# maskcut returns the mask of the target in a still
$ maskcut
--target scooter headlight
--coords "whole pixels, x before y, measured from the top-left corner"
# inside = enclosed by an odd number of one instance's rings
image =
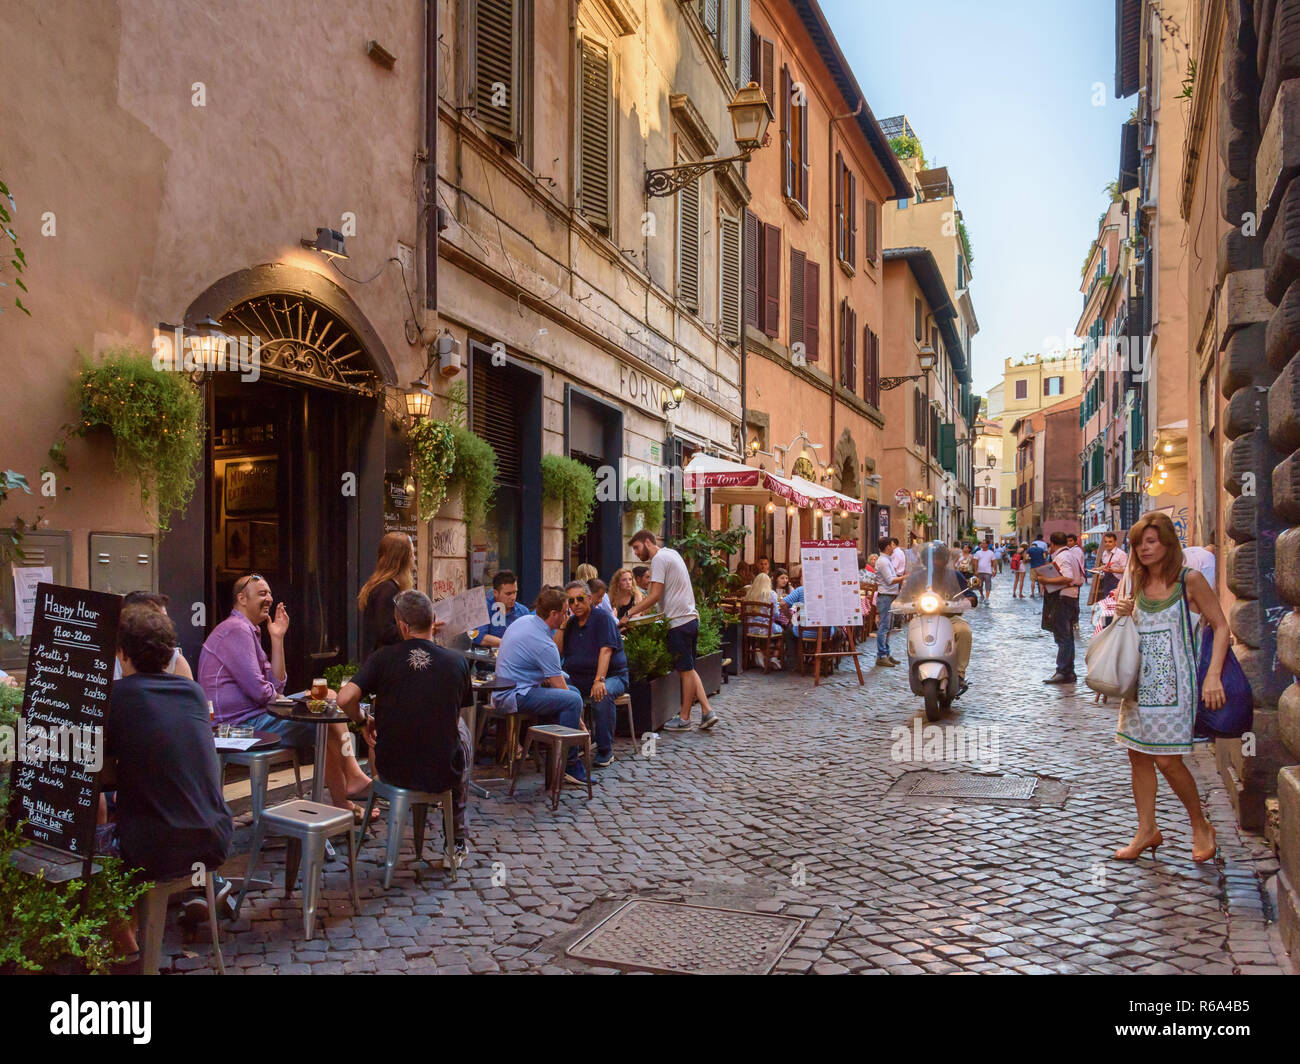
[[[932,593],[926,593],[921,596],[919,600],[919,607],[923,613],[934,613],[940,608],[940,598]]]

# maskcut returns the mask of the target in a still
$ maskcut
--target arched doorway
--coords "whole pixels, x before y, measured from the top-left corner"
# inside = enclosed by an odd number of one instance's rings
[[[855,440],[848,429],[844,429],[836,443],[832,461],[832,465],[837,483],[832,487],[842,494],[855,499],[861,499],[861,480],[859,476],[859,459]],[[837,513],[834,526],[837,538],[856,540],[861,545],[860,533],[864,515],[850,513],[841,518]]]
[[[289,690],[299,689],[330,665],[349,661],[360,649],[355,594],[370,569],[383,528],[384,481],[389,438],[383,408],[383,388],[396,379],[383,345],[346,293],[318,274],[280,265],[246,270],[216,284],[191,305],[186,321],[213,318],[253,364],[254,372],[210,371],[203,382],[209,428],[201,489],[196,491],[183,542],[165,544],[172,563],[159,565],[162,579],[185,564],[175,553],[189,550],[189,571],[201,557],[201,599],[206,605],[206,625],[183,636],[181,645],[194,662],[205,634],[229,613],[233,583],[248,571],[263,575],[291,615],[285,650]]]

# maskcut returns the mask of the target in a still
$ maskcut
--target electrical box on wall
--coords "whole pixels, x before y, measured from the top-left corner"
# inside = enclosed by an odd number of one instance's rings
[[[144,534],[91,533],[89,539],[90,565],[90,589],[120,595],[137,590],[156,590],[156,549],[153,536]]]
[[[0,629],[17,630],[17,624],[13,567],[50,567],[53,584],[68,585],[71,579],[71,533],[63,531],[35,530],[23,532],[20,546],[22,557],[0,567]],[[27,663],[28,639],[5,639],[0,636],[0,666],[11,671],[24,669]]]

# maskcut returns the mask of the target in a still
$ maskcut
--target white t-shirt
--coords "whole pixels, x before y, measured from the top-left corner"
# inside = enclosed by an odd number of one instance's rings
[[[688,569],[680,554],[671,548],[660,548],[653,557],[650,564],[652,583],[663,583],[662,608],[670,627],[678,627],[699,619]]]
[[[1079,587],[1077,582],[1083,579],[1084,568],[1077,558],[1075,549],[1065,548],[1053,555],[1052,559],[1061,575],[1071,580],[1072,584],[1060,585],[1048,585],[1049,593],[1059,588],[1060,593],[1066,597],[1078,599],[1079,593]]]
[[[1110,551],[1103,549],[1098,557],[1097,568],[1111,570],[1110,575],[1120,576],[1128,561],[1128,557],[1125,551],[1118,546]]]
[[[977,572],[984,574],[992,574],[994,570],[994,564],[997,559],[996,555],[993,551],[987,550],[982,550],[975,552],[974,557],[977,563]]]
[[[1184,560],[1186,565],[1199,571],[1205,577],[1211,588],[1215,588],[1216,559],[1214,554],[1202,547],[1192,546],[1184,549]]]

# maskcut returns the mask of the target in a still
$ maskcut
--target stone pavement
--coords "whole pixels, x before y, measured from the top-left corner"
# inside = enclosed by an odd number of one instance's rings
[[[343,860],[329,863],[323,895],[323,928],[312,943],[301,941],[300,897],[251,893],[240,921],[222,932],[228,969],[253,973],[401,972],[454,973],[603,971],[564,956],[564,949],[628,898],[640,896],[804,917],[805,929],[777,965],[777,972],[1274,973],[1291,970],[1277,935],[1266,883],[1277,865],[1259,839],[1238,833],[1207,749],[1191,760],[1221,846],[1217,862],[1194,865],[1184,812],[1162,779],[1158,809],[1165,842],[1158,859],[1124,863],[1107,859],[1135,830],[1125,753],[1113,741],[1115,706],[1097,705],[1082,683],[1073,691],[1043,686],[1055,657],[1051,638],[1039,630],[1036,600],[1011,600],[1004,581],[989,608],[971,614],[975,646],[969,690],[942,724],[998,728],[984,733],[983,768],[1043,778],[1044,801],[1009,805],[885,796],[904,773],[926,768],[978,770],[978,764],[912,764],[911,729],[920,708],[902,669],[871,668],[861,689],[845,664],[820,688],[796,675],[750,673],[724,686],[714,705],[724,722],[711,733],[661,734],[648,760],[619,739],[615,765],[597,773],[596,798],[568,787],[556,814],[530,774],[511,800],[495,785],[490,799],[471,799],[472,854],[455,884],[413,860],[409,841],[389,892],[380,885],[383,828],[367,844],[360,872],[363,916],[352,915]],[[182,947],[173,924],[164,949],[176,971],[211,971],[206,944]],[[249,844],[245,816],[228,869],[236,873]],[[272,853],[269,868],[282,878],[282,854]]]

